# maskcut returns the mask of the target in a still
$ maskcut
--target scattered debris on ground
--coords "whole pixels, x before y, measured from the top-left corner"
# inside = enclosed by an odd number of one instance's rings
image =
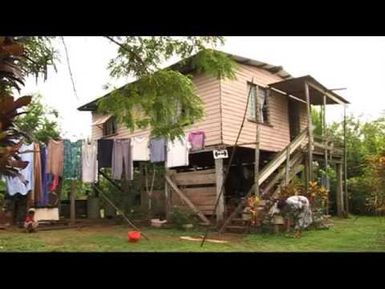
[[[180,236],[180,239],[184,240],[195,241],[202,241],[203,239],[203,237],[198,237],[200,238],[195,237],[185,236]],[[216,243],[228,243],[228,241],[222,240],[210,239],[206,239],[207,242]]]

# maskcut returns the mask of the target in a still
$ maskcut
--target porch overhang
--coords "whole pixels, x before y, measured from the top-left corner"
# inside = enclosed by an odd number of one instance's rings
[[[331,90],[326,88],[326,87],[309,75],[293,78],[269,84],[269,86],[282,92],[293,96],[302,100],[306,102],[306,98],[305,85],[307,82],[309,89],[310,103],[313,105],[323,105],[323,99],[325,94],[326,98],[326,104],[349,104],[349,102],[345,99]]]
[[[104,115],[95,120],[92,124],[92,126],[98,126],[102,125],[108,121],[112,116],[113,115]]]

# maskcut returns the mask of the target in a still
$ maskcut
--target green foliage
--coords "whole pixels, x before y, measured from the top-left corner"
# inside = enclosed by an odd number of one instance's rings
[[[376,210],[376,206],[379,206],[381,198],[381,192],[385,190],[385,185],[378,176],[378,167],[374,166],[375,160],[379,160],[385,150],[385,117],[382,116],[372,121],[363,122],[357,117],[350,115],[346,117],[346,137],[347,159],[347,177],[348,189],[350,196],[350,209],[352,213],[361,214],[372,214]],[[327,129],[327,135],[341,143],[343,142],[343,122],[333,122]],[[333,188],[333,177],[331,183]]]
[[[20,130],[26,132],[33,139],[41,142],[48,143],[48,139],[54,139],[59,138],[60,132],[57,121],[58,117],[58,112],[55,110],[43,105],[41,102],[42,96],[38,95],[33,98],[33,100],[24,110],[26,113],[17,117],[15,123]]]
[[[315,135],[322,136],[322,111],[321,107],[315,107],[313,106],[311,111],[312,119],[312,123],[315,127],[315,129],[313,132]]]
[[[194,214],[193,215],[190,209],[174,206],[170,214],[170,220],[172,224],[174,224],[177,229],[183,229],[183,225],[190,224],[195,224],[196,220]]]
[[[47,80],[48,74],[48,67],[52,67],[56,70],[55,62],[56,63],[59,61],[58,56],[58,52],[54,48],[51,42],[52,37],[42,36],[37,37],[23,37],[15,38],[20,40],[20,42],[24,44],[25,54],[25,58],[23,58],[20,64],[27,75],[35,75],[36,81],[40,75],[43,76],[44,80]]]
[[[39,74],[43,73],[46,79],[48,65],[54,64],[53,63],[55,53],[49,44],[49,39],[38,37],[17,37],[7,36],[9,37],[0,36],[0,65],[1,69],[0,74],[0,175],[14,175],[18,174],[17,168],[24,168],[28,163],[21,161],[18,152],[21,142],[16,143],[15,139],[22,139],[26,134],[15,127],[15,120],[16,116],[20,115],[19,109],[31,103],[31,96],[23,96],[17,99],[14,98],[13,93],[15,89],[19,91],[24,84],[24,76],[34,73],[37,78]]]
[[[107,37],[113,42],[119,45],[118,56],[110,62],[109,67],[112,76],[116,77],[129,76],[135,76],[137,81],[114,91],[107,97],[101,99],[98,104],[98,111],[105,113],[109,113],[115,116],[118,121],[126,125],[129,129],[134,130],[138,128],[151,128],[152,136],[164,136],[173,139],[182,135],[185,127],[197,121],[203,117],[203,107],[202,102],[195,89],[190,75],[178,71],[184,64],[199,73],[204,73],[219,78],[235,78],[235,62],[221,52],[210,49],[223,42],[223,38],[219,37]],[[161,68],[162,63],[175,56],[183,58],[182,63],[166,69]]]

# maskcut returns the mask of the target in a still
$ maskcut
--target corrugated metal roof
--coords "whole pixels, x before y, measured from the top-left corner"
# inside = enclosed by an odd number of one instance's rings
[[[256,60],[228,53],[221,51],[221,52],[226,54],[237,62],[240,63],[257,67],[265,70],[275,74],[283,78],[284,79],[288,79],[292,77],[289,73],[284,70],[282,66],[277,66]],[[96,103],[99,98],[82,106],[77,109],[83,111],[92,111],[96,110]],[[182,60],[172,65],[168,66],[168,68],[172,68],[182,70],[188,66],[188,61],[181,65]],[[188,59],[192,59],[195,55],[183,60],[184,61]],[[104,96],[103,97],[109,96],[109,93]],[[125,84],[127,85],[131,83]]]
[[[284,92],[299,98],[306,101],[305,88],[305,82],[309,82],[309,94],[311,103],[315,105],[323,105],[323,96],[325,93],[328,97],[326,99],[326,104],[333,104],[344,103],[348,104],[349,102],[341,96],[329,89],[328,89],[313,77],[309,75],[293,78],[273,83],[268,86],[270,86]],[[310,85],[313,84],[313,86]]]

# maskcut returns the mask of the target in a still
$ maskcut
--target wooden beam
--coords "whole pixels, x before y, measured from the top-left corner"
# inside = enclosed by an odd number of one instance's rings
[[[138,231],[140,231],[128,218],[124,213],[124,212],[117,207],[101,190],[99,192],[102,197],[121,215],[131,227]],[[148,240],[148,237],[143,233],[140,234],[144,237],[144,238]],[[99,191],[99,188],[98,189]]]
[[[286,160],[287,155],[286,150],[289,150],[289,154],[291,154],[305,142],[307,138],[307,130],[304,130],[297,136],[295,138],[285,149],[280,152],[261,170],[258,182],[259,186]]]
[[[345,201],[345,205],[346,211],[345,209],[346,217],[348,217],[349,211],[349,199],[347,183],[347,152],[346,133],[347,118],[346,113],[346,103],[344,106],[344,185]]]
[[[113,180],[106,174],[103,171],[99,170],[99,174],[100,174],[104,177],[114,186],[118,189],[118,190],[123,192],[123,189]]]
[[[144,164],[143,162],[139,162],[139,188],[141,199],[140,197],[141,208],[146,211],[148,211],[148,207],[147,205],[148,201],[148,197],[145,186],[145,180],[146,182],[146,188],[147,186],[147,177],[144,173]],[[150,213],[148,212],[147,212],[148,214]]]
[[[270,89],[278,93],[286,96],[302,103],[306,104],[306,101],[303,100],[299,98],[287,93],[276,88],[270,86]]]
[[[288,185],[289,183],[289,179],[290,163],[290,153],[289,155],[290,147],[290,143],[289,146],[287,149],[286,160],[285,177],[285,184]]]
[[[167,167],[166,162],[165,163],[165,182],[164,186],[165,194],[165,210],[166,220],[170,220],[171,201],[171,192],[169,189],[167,178],[169,178],[168,173],[169,175],[169,171]]]
[[[255,121],[256,129],[256,135],[255,154],[254,175],[254,183],[258,183],[259,177],[259,157],[260,153],[259,134],[259,88],[260,87],[256,86],[255,97],[255,106],[256,112],[255,110],[256,123]],[[260,186],[258,185],[256,186],[255,187],[255,196],[259,196],[260,194]]]
[[[241,201],[238,205],[237,207],[232,213],[225,221],[221,228],[220,227],[219,233],[222,233],[239,212],[240,212],[245,204],[246,204],[247,200],[255,190],[255,184],[253,184],[246,195]]]
[[[295,167],[292,170],[289,177],[289,181],[290,181],[300,172],[304,169],[304,166],[302,164],[298,163],[297,163]],[[280,191],[282,186],[286,183],[282,181],[278,186],[276,190],[273,192],[272,197],[274,198],[278,197]]]
[[[204,223],[209,224],[210,224],[210,222],[199,209],[196,208],[196,207],[184,194],[171,179],[168,175],[165,175],[165,178],[167,183],[173,190],[173,191],[177,193],[178,195],[190,208]]]
[[[286,172],[286,168],[281,168],[280,170],[274,177],[264,188],[263,196],[268,193],[279,180],[284,176]],[[302,152],[297,152],[290,160],[289,166],[292,167],[296,165],[298,163],[302,163]]]
[[[337,176],[337,189],[336,198],[337,210],[337,214],[339,217],[343,217],[344,215],[344,208],[343,189],[342,170],[342,165],[340,164],[336,164]]]
[[[308,182],[312,181],[313,179],[312,159],[313,139],[312,125],[311,108],[310,98],[309,91],[309,87],[308,82],[305,82],[305,83],[304,87],[305,91],[307,106],[308,129],[308,139],[309,137],[308,144]]]
[[[328,150],[326,146],[327,146],[327,139],[326,141],[327,135],[326,116],[326,96],[324,93],[323,98],[323,135],[325,148],[324,153],[324,161],[325,171],[326,173],[329,165],[328,162]],[[327,191],[329,192],[330,190],[330,181],[328,175],[326,175],[325,180],[326,184],[325,185]],[[329,200],[327,200],[326,205],[326,215],[330,214],[329,213]]]
[[[177,184],[177,185],[181,186],[196,185],[202,185],[215,184],[217,180],[216,177],[215,171],[214,171],[209,170],[206,174],[204,173],[197,173],[193,172],[183,173],[178,173],[174,175],[173,174],[173,178]]]
[[[70,194],[70,223],[73,224],[75,223],[76,217],[76,207],[75,205],[76,197],[75,193],[76,189],[76,185],[75,180],[72,180]]]
[[[216,211],[216,217],[217,223],[222,222],[224,217],[225,204],[224,201],[224,187],[222,195],[221,192],[222,186],[224,186],[223,181],[224,183],[224,181],[223,160],[224,159],[215,159],[216,179],[216,198],[220,197],[219,198],[219,199]]]
[[[309,82],[306,82],[307,84],[316,90],[324,94],[328,97],[334,101],[338,104],[344,104],[344,102],[339,99],[332,94],[330,92],[326,91],[317,85],[313,83]]]

